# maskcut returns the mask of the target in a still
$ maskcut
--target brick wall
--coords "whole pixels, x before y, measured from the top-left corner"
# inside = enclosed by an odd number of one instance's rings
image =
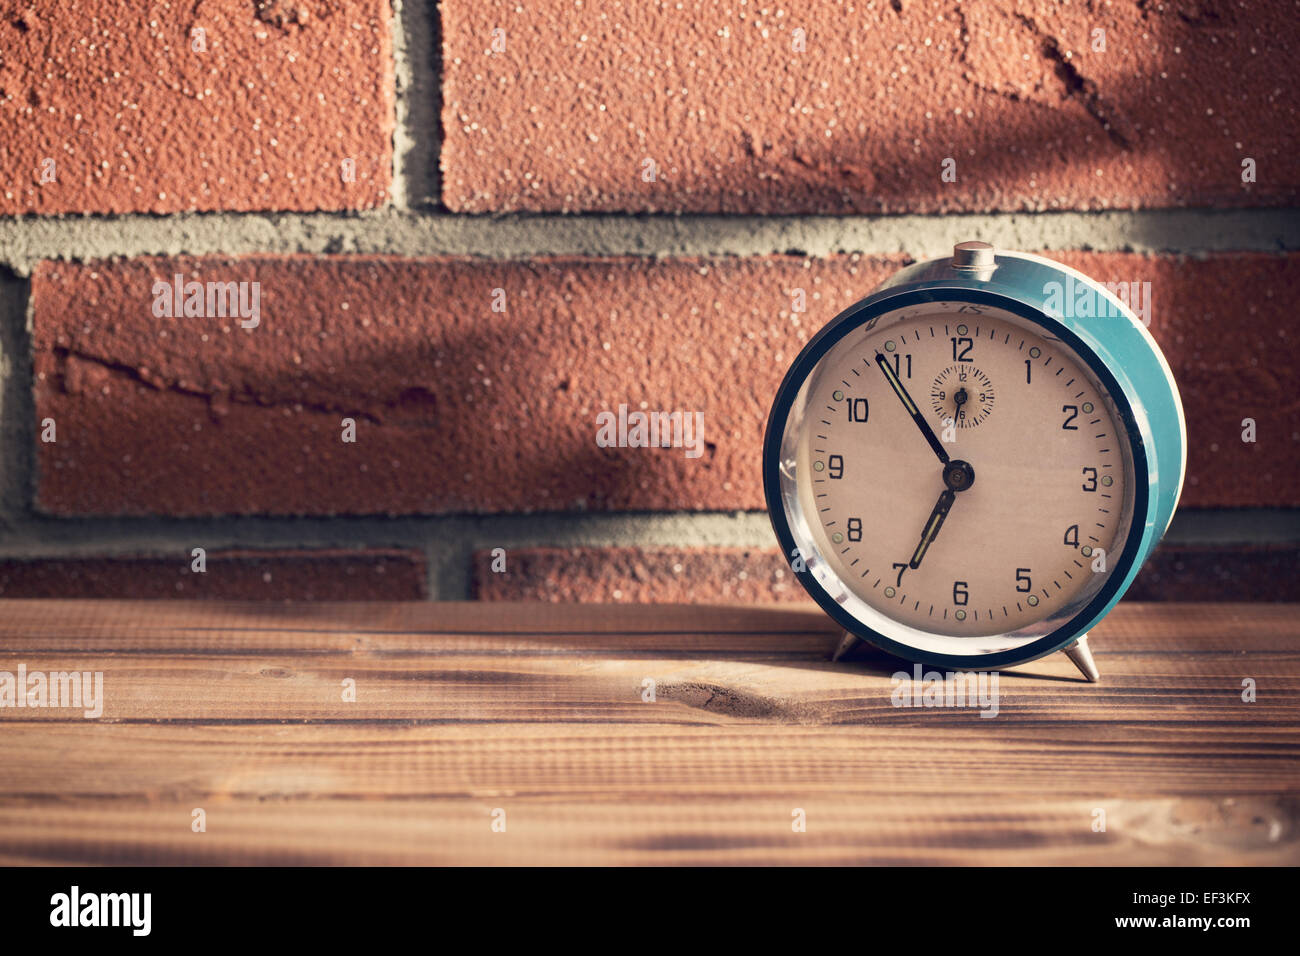
[[[971,238],[1048,255],[1104,281],[1150,282],[1152,327],[1181,385],[1191,442],[1182,512],[1133,594],[1144,599],[1291,600],[1300,541],[1300,436],[1294,303],[1300,295],[1300,123],[1294,93],[1300,38],[1294,5],[1279,2],[1091,3],[910,1],[843,4],[404,2],[381,0],[200,0],[191,7],[119,0],[0,2],[0,596],[748,601],[804,599],[776,553],[763,509],[758,453],[770,399],[791,358],[819,327],[902,265]],[[597,446],[595,414],[620,406],[700,410],[706,423],[702,454]],[[806,291],[807,312],[793,311],[793,290]]]

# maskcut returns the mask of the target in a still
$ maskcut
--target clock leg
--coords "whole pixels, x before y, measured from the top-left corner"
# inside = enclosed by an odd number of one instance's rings
[[[1071,645],[1065,648],[1064,652],[1079,669],[1089,682],[1098,682],[1100,675],[1087,642],[1087,634],[1083,634]]]
[[[832,662],[837,661],[846,655],[856,646],[859,641],[857,636],[845,631],[843,634],[842,640],[832,657]]]

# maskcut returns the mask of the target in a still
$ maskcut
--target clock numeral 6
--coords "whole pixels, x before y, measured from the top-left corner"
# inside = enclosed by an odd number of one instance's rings
[[[1083,467],[1082,472],[1088,482],[1081,486],[1085,492],[1095,492],[1098,486],[1097,477],[1098,473],[1096,468],[1092,467]]]
[[[959,581],[955,581],[953,588],[953,604],[960,606],[967,606],[969,595],[967,589],[967,582]]]
[[[837,480],[843,478],[843,456],[833,454],[828,457],[828,469],[829,477]]]
[[[1016,573],[1016,591],[1022,593],[1029,593],[1032,589],[1032,584],[1030,576],[1031,569],[1025,568],[1017,568]]]

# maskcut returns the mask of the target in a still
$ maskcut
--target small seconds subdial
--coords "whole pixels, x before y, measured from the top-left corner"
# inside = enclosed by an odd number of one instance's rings
[[[952,420],[958,428],[977,427],[993,413],[995,397],[993,383],[989,376],[975,366],[964,363],[957,363],[944,368],[934,380],[931,390],[931,404],[940,421]]]

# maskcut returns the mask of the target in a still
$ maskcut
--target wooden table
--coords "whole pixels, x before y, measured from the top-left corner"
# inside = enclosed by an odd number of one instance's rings
[[[985,720],[976,709],[894,707],[891,674],[904,665],[878,654],[831,665],[837,633],[819,611],[764,608],[470,604],[257,604],[0,601],[0,671],[102,671],[106,700],[99,720],[68,708],[0,708],[0,863],[461,864],[465,863],[1296,864],[1300,738],[1300,628],[1296,605],[1122,605],[1092,636],[1102,684],[1084,684],[1062,654],[1002,673],[999,717]],[[1258,684],[1255,703],[1241,700],[1245,677]],[[343,700],[347,681],[355,681],[355,702]]]

